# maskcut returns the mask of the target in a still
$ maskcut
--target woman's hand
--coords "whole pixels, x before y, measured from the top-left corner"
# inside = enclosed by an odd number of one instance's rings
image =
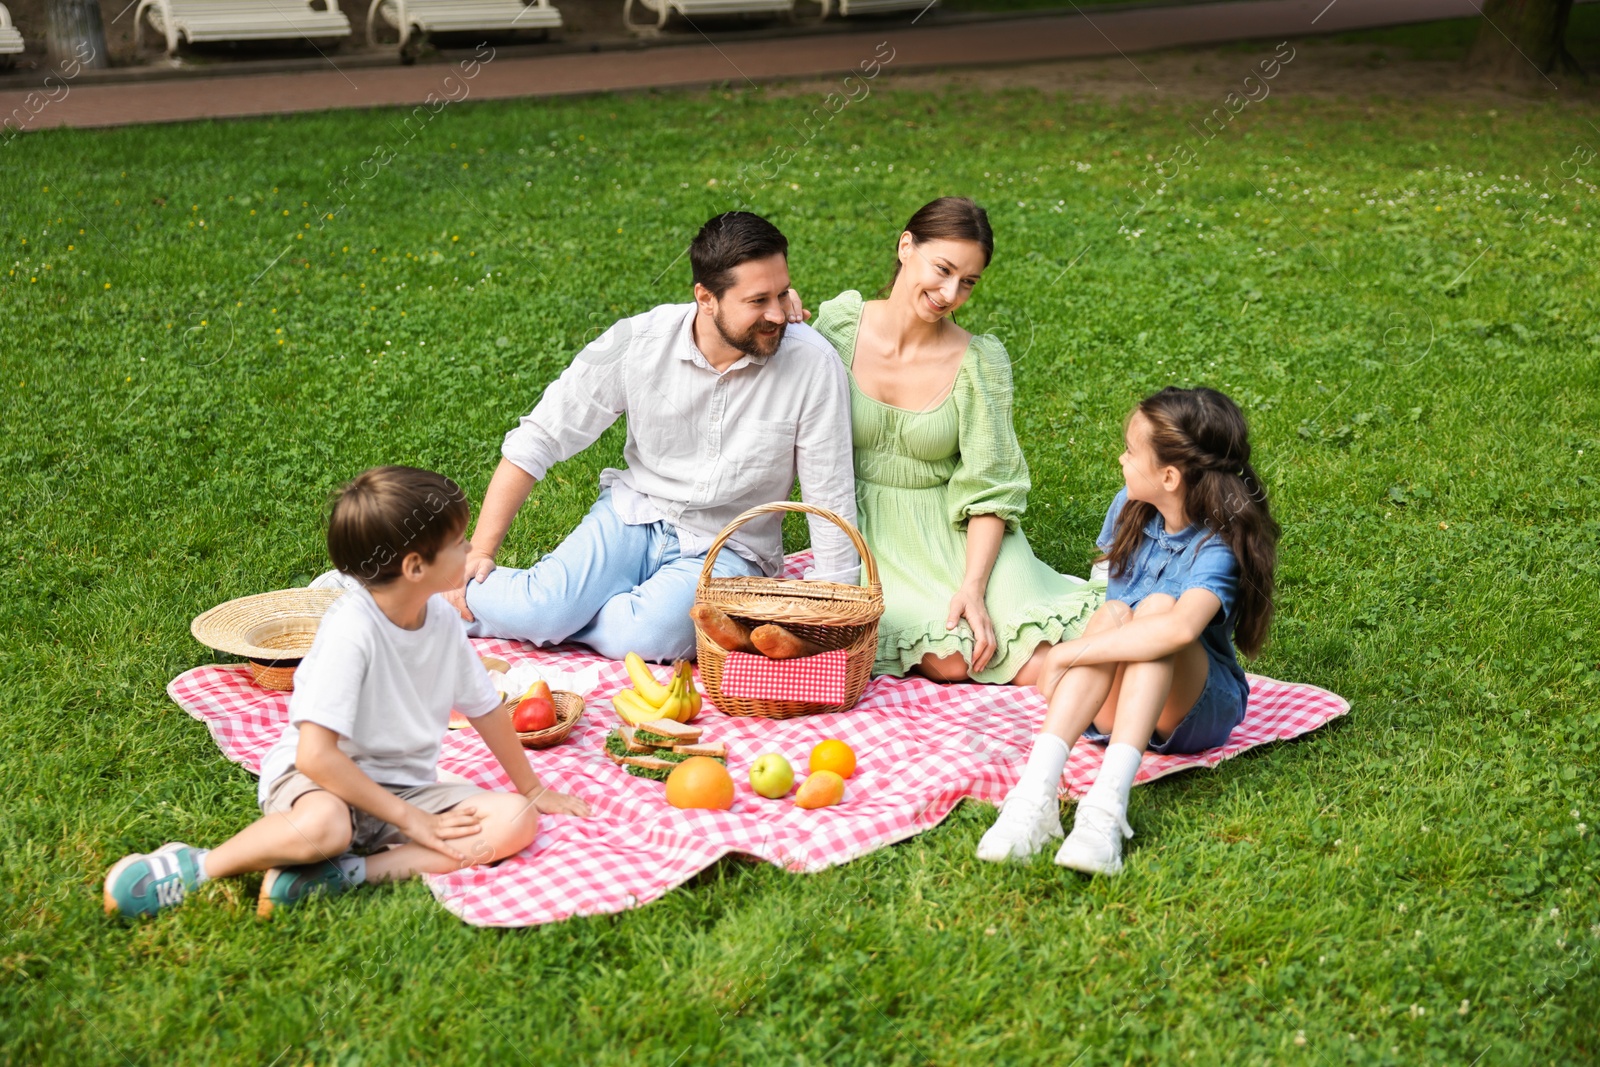
[[[409,840],[452,858],[465,865],[472,861],[448,843],[452,839],[471,836],[479,832],[482,818],[471,805],[462,805],[440,814],[431,814],[413,806],[404,821],[399,827]]]
[[[586,817],[592,813],[588,803],[577,797],[540,786],[530,792],[529,799],[536,810],[542,814],[559,814]]]
[[[787,322],[798,323],[809,319],[812,315],[811,311],[805,309],[799,293],[791,287],[786,293],[783,298],[785,306]]]
[[[974,674],[986,668],[996,648],[995,631],[987,609],[983,593],[968,587],[962,587],[951,599],[947,621],[947,630],[953,630],[964,617],[973,633],[974,641],[969,670]]]

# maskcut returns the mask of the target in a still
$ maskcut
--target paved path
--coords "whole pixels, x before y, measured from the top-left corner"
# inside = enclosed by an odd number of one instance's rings
[[[1471,0],[1252,0],[1241,2],[1117,10],[929,26],[882,24],[859,32],[672,46],[654,49],[491,59],[463,73],[454,63],[219,77],[194,77],[138,83],[70,85],[0,92],[0,120],[30,130],[61,126],[91,127],[286,113],[346,107],[409,106],[440,98],[500,99],[700,85],[728,80],[746,83],[848,73],[875,60],[891,71],[966,66],[987,66],[1123,54],[1252,38],[1284,38],[1437,19],[1476,16],[1480,12]]]

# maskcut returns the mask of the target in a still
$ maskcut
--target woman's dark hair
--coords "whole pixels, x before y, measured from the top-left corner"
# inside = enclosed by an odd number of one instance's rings
[[[992,259],[994,247],[993,233],[985,210],[967,197],[941,197],[923,206],[909,219],[902,232],[910,232],[916,244],[939,239],[976,242],[984,249],[986,267]],[[901,265],[897,255],[893,272],[878,296],[883,297],[891,290],[900,273]]]
[[[1184,511],[1191,523],[1200,522],[1226,543],[1236,558],[1240,570],[1234,636],[1236,647],[1253,658],[1264,644],[1273,612],[1274,577],[1279,526],[1269,513],[1266,490],[1251,466],[1247,426],[1243,413],[1229,397],[1213,389],[1167,387],[1142,401],[1135,410],[1149,421],[1151,442],[1158,464],[1176,467],[1183,477]],[[1115,538],[1106,558],[1116,576],[1126,575],[1156,508],[1147,502],[1128,500],[1117,522]]]
[[[777,228],[760,216],[750,212],[734,211],[716,216],[705,223],[690,244],[689,251],[693,281],[703,286],[719,299],[733,285],[733,272],[736,267],[748,261],[787,254],[787,240]]]
[[[405,555],[415,551],[430,564],[447,541],[461,533],[469,520],[469,505],[456,482],[439,473],[406,466],[384,466],[364,471],[340,490],[332,506],[327,533],[327,547],[334,566],[369,587],[383,585],[399,576]]]

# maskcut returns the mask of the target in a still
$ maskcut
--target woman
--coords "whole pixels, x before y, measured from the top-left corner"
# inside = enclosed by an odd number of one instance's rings
[[[992,258],[993,238],[985,211],[969,199],[945,196],[917,210],[900,236],[896,266],[884,299],[866,300],[851,290],[820,306],[814,325],[833,345],[850,370],[858,517],[864,534],[878,561],[886,602],[874,672],[900,676],[915,670],[937,681],[1035,684],[1051,645],[1078,635],[1103,599],[1103,586],[1058,574],[1036,558],[1018,525],[1031,482],[1012,424],[1012,379],[1008,356],[997,337],[971,335],[952,320]]]

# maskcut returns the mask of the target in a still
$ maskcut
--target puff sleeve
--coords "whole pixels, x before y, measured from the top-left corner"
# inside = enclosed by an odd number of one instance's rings
[[[1000,340],[989,335],[973,337],[971,353],[959,373],[953,390],[959,418],[958,461],[947,488],[949,520],[961,530],[972,515],[997,515],[1005,521],[1009,532],[1015,530],[1024,511],[1031,483],[1027,465],[1013,426],[1013,386],[1009,358]]]
[[[857,331],[862,311],[863,299],[858,291],[848,290],[821,304],[817,310],[812,325],[833,347],[846,367],[852,365]]]

